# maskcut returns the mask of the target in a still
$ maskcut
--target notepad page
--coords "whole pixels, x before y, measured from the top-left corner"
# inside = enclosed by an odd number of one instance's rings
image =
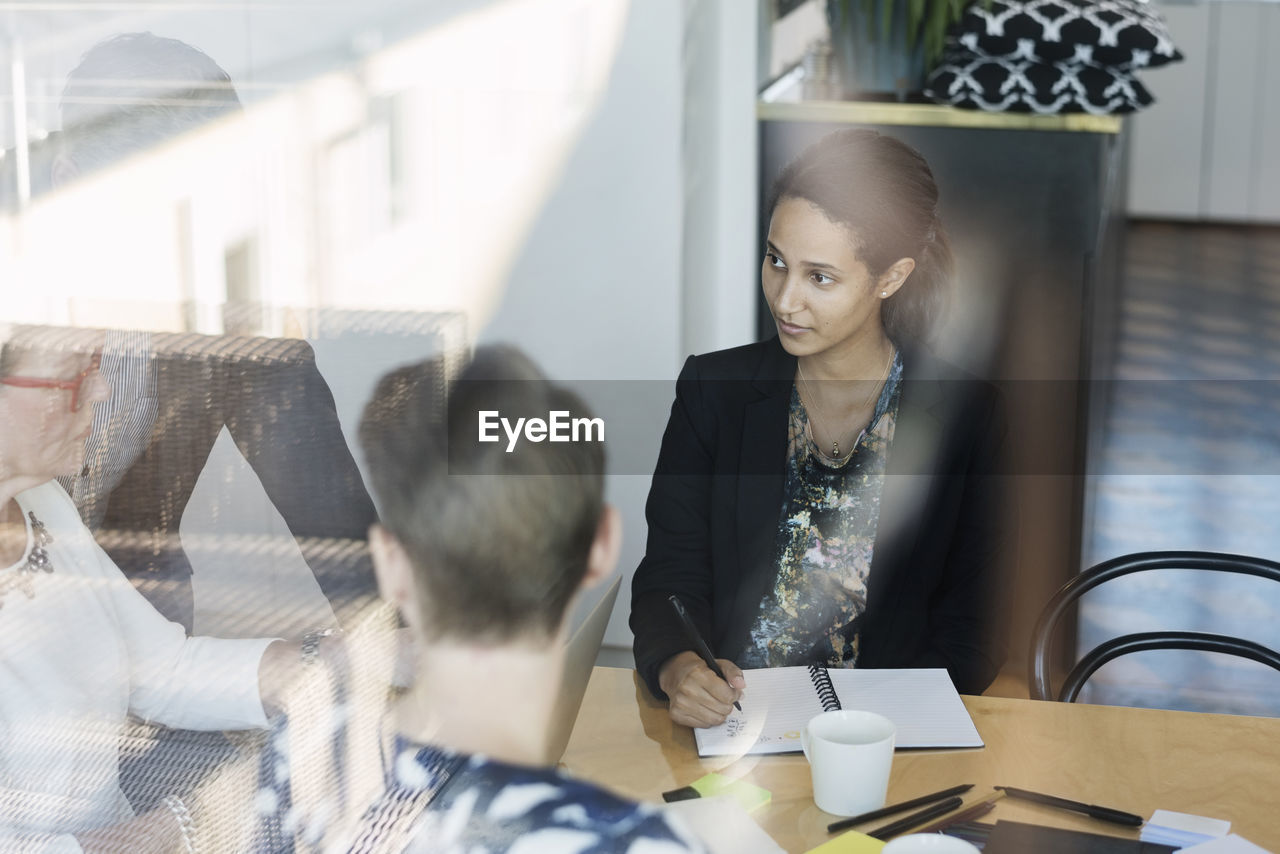
[[[945,669],[829,669],[828,673],[843,708],[876,712],[892,720],[896,727],[895,746],[899,748],[952,748],[985,746],[969,714]]]
[[[810,719],[823,711],[806,666],[765,669],[749,669],[743,672],[746,688],[741,700],[742,712],[734,710],[723,725],[707,728],[696,728],[694,732],[700,756],[709,756],[801,752],[800,731]]]

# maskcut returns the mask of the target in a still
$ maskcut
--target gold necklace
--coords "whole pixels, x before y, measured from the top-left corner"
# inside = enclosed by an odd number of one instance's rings
[[[870,403],[883,383],[887,380],[896,350],[891,346],[889,355],[881,379],[873,385],[871,391],[858,409],[865,409]],[[810,388],[799,361],[797,361],[797,369],[802,384],[809,393],[810,398],[814,405],[814,413],[821,416],[822,420],[826,420],[826,413],[822,412],[818,406],[817,399]],[[841,456],[838,442],[839,434],[837,433],[833,440],[832,457],[837,459]]]

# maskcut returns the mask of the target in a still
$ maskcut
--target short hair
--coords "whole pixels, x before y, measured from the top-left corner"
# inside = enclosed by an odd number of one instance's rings
[[[443,395],[444,360],[430,360],[396,369],[382,378],[364,412],[359,433],[383,525],[398,539],[413,566],[420,610],[429,640],[453,636],[481,641],[505,641],[523,637],[548,638],[557,630],[584,575],[603,509],[604,448],[601,442],[526,442],[510,453],[505,438],[493,443],[477,441],[479,412],[496,409],[505,418],[546,417],[550,411],[567,410],[577,417],[591,417],[586,404],[572,392],[547,380],[528,358],[509,346],[480,348]]]
[[[242,108],[230,76],[206,54],[184,42],[143,32],[120,34],[101,41],[89,49],[69,75],[61,97],[62,151],[81,172],[88,172],[168,140]]]
[[[881,316],[887,336],[899,345],[912,340],[927,341],[946,306],[955,268],[949,240],[937,213],[938,189],[927,161],[918,151],[897,139],[868,129],[841,129],[825,135],[786,166],[775,181],[767,209],[771,212],[787,198],[803,199],[821,210],[827,218],[848,228],[855,240],[855,251],[875,279],[899,259],[914,258],[917,267],[897,293],[882,301]]]

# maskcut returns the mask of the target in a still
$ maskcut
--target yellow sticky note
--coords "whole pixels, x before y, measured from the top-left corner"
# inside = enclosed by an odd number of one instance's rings
[[[718,773],[710,773],[689,785],[703,797],[712,797],[720,795],[726,795],[733,798],[745,810],[750,812],[770,802],[771,794],[769,790],[741,780],[737,780]]]
[[[856,831],[848,831],[810,850],[805,854],[878,854],[885,846],[885,842]]]

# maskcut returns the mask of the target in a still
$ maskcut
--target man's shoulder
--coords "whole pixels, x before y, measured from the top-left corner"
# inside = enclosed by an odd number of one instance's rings
[[[444,832],[462,850],[471,850],[476,844],[495,852],[511,850],[518,840],[521,852],[578,850],[586,852],[625,852],[642,849],[656,854],[701,851],[699,845],[671,823],[654,807],[620,797],[593,784],[564,775],[554,769],[518,766],[472,756],[425,816],[410,851],[432,850]]]

